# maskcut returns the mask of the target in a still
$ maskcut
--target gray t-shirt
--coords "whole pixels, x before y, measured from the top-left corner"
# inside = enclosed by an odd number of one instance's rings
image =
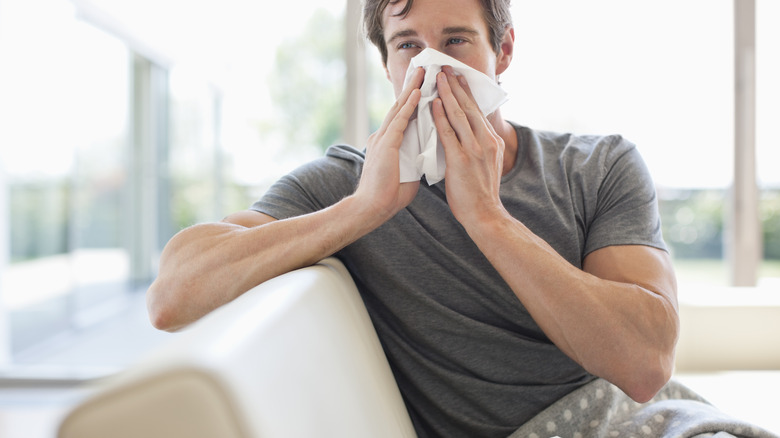
[[[553,345],[514,294],[455,219],[447,205],[443,181],[430,187],[423,182],[414,201],[389,221],[335,255],[345,263],[356,282],[379,335],[419,436],[466,437],[504,437],[561,397],[595,378]],[[609,245],[643,244],[664,249],[653,182],[635,146],[618,136],[607,137],[562,135],[515,126],[519,142],[518,158],[512,170],[503,176],[500,195],[506,209],[574,266],[581,267],[585,255]],[[349,146],[334,146],[320,159],[303,166],[278,181],[252,208],[280,220],[320,210],[355,192],[365,155]]]

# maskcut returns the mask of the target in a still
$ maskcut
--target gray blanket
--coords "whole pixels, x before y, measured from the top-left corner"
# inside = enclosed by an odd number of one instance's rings
[[[669,383],[649,402],[642,404],[636,403],[615,386],[602,379],[597,379],[563,398],[540,413],[512,434],[509,438],[546,438],[556,436],[563,438],[679,438],[716,436],[720,438],[731,436],[749,438],[780,438],[775,434],[757,426],[735,419],[720,411],[687,387],[673,380]]]

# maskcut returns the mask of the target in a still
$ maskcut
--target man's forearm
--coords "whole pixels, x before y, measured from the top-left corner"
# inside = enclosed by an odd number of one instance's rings
[[[295,269],[313,264],[346,246],[380,224],[379,218],[365,211],[350,197],[337,204],[318,212],[286,220],[268,222],[253,226],[224,222],[197,225],[181,231],[166,246],[161,257],[160,273],[146,295],[151,320],[156,327],[165,330],[176,330],[187,325],[264,281]]]
[[[616,384],[633,398],[643,401],[651,397],[668,379],[673,366],[674,350],[679,328],[677,317],[676,287],[671,269],[659,250],[647,247],[611,247],[592,254],[598,276],[576,268],[560,256],[549,245],[507,214],[498,220],[484,221],[479,225],[467,227],[473,239],[547,335],[559,348],[589,371]],[[629,255],[636,260],[608,259],[607,254]]]

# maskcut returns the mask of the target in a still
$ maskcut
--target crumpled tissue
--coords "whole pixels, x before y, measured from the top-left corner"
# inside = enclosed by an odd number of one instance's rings
[[[419,181],[424,174],[429,185],[433,185],[444,178],[446,168],[443,147],[438,137],[431,109],[432,102],[438,97],[435,78],[445,64],[451,66],[456,74],[464,76],[479,107],[484,115],[492,113],[508,100],[507,93],[490,77],[447,55],[427,47],[411,60],[405,77],[404,86],[409,82],[415,69],[422,66],[425,70],[424,80],[421,87],[421,97],[416,114],[409,123],[405,131],[400,150],[400,182]]]

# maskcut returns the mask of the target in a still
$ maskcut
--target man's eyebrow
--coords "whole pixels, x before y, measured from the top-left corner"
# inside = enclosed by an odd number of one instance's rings
[[[444,29],[442,33],[446,35],[457,34],[470,34],[472,35],[479,34],[479,31],[473,28],[466,26],[455,26],[451,27],[448,27]]]
[[[404,38],[412,36],[416,36],[418,35],[416,31],[412,29],[403,29],[392,34],[390,38],[386,41],[386,45],[391,43],[395,40],[400,38]]]

